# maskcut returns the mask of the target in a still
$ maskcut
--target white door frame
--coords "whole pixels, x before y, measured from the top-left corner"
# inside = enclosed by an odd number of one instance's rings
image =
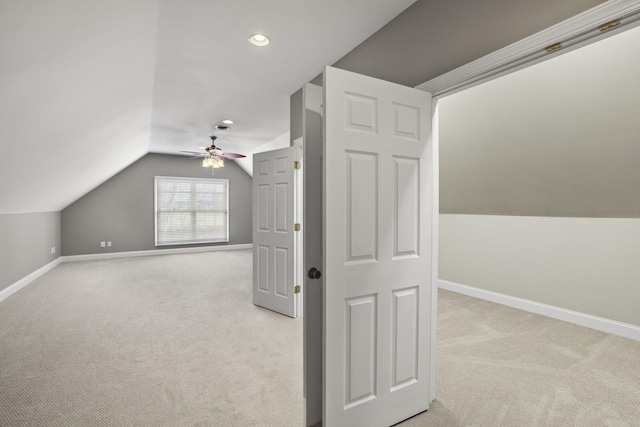
[[[304,224],[303,212],[304,208],[303,203],[304,199],[303,176],[304,171],[303,152],[303,137],[293,140],[292,146],[297,147],[295,151],[295,159],[298,163],[298,168],[294,170],[294,223],[299,224]],[[295,299],[296,317],[304,317],[304,296],[305,286],[303,286],[304,280],[304,269],[303,265],[304,255],[304,238],[302,232],[296,232],[294,239],[295,245],[294,280],[300,291],[294,295]]]
[[[439,258],[439,126],[437,97],[432,98],[432,120],[430,140],[427,143],[427,161],[429,165],[430,175],[427,177],[429,181],[427,185],[431,186],[432,199],[431,244],[431,266],[432,270],[431,285],[431,337],[430,360],[430,403],[434,401],[436,397],[436,375],[437,337],[437,327],[438,287],[439,266],[438,262]]]
[[[527,67],[619,33],[633,27],[640,25],[640,0],[610,0],[595,7],[506,47],[421,84],[415,87],[433,94],[432,116],[432,140],[429,144],[432,174],[430,183],[433,187],[432,254],[433,277],[432,316],[432,339],[435,344],[437,337],[437,297],[438,293],[439,197],[439,99]],[[436,376],[436,345],[431,346],[431,397],[435,400]],[[619,19],[619,24],[608,30],[601,31],[600,26]],[[548,52],[546,48],[560,42],[562,48]]]

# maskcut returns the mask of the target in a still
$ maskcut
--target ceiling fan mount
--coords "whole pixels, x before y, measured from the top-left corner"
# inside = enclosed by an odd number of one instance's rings
[[[213,135],[210,138],[212,142],[210,147],[204,147],[204,150],[211,155],[215,155],[220,156],[224,155],[223,151],[217,147],[215,145],[215,141],[217,138],[217,136]]]
[[[245,155],[236,153],[225,153],[221,148],[216,146],[215,143],[217,136],[213,135],[210,136],[211,144],[209,147],[198,147],[205,152],[197,151],[181,151],[182,153],[186,153],[192,155],[192,159],[203,159],[202,167],[212,167],[212,174],[214,169],[224,167],[224,160],[242,158],[246,157]]]

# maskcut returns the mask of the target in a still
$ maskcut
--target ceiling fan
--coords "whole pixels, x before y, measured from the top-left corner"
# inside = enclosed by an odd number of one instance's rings
[[[200,149],[205,150],[205,152],[191,151],[180,151],[183,153],[191,154],[195,158],[203,158],[202,167],[212,167],[212,175],[216,168],[224,167],[224,160],[231,159],[243,158],[247,156],[236,153],[226,153],[214,144],[218,136],[209,136],[212,142],[210,147],[199,147]]]

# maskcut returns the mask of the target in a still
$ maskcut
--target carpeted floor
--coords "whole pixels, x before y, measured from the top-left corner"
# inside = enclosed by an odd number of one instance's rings
[[[251,251],[234,251],[181,255],[174,255],[62,264],[0,304],[0,426],[258,426],[297,427],[303,425],[302,370],[302,322],[253,306],[251,294]],[[640,426],[640,343],[441,290],[439,306],[437,399],[430,410],[398,425],[403,427],[426,426]]]
[[[441,290],[439,294],[438,315],[437,398],[428,411],[398,425],[404,427],[431,426],[614,426],[640,426],[640,343],[523,311]]]
[[[252,305],[251,251],[230,251],[195,254],[158,256],[62,264],[0,304],[0,426],[299,426],[303,424],[302,389],[302,320],[291,319]]]

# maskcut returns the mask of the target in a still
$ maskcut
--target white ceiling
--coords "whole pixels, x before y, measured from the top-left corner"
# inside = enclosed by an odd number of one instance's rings
[[[297,0],[261,1],[255,0],[233,1],[192,0],[179,2],[161,1],[159,21],[151,148],[153,152],[175,153],[179,150],[190,150],[208,143],[208,136],[216,133],[214,126],[227,117],[235,121],[230,131],[217,132],[220,146],[229,151],[246,152],[273,139],[289,130],[289,96],[322,71],[324,66],[335,62],[415,1],[359,0]],[[267,47],[259,48],[248,43],[249,36],[255,33],[267,34],[272,41]]]
[[[0,0],[0,213],[58,211],[146,153],[148,148],[153,87],[155,36],[157,16],[157,0],[111,0],[107,2],[76,0],[39,1],[35,0]]]
[[[416,0],[283,0],[264,2],[253,0],[135,0],[86,1],[82,0],[0,0],[0,204],[0,213],[58,211],[150,151],[176,153],[206,145],[215,125],[227,117],[236,121],[231,130],[220,135],[220,145],[227,151],[243,152],[266,143],[289,130],[289,96],[321,71],[325,65],[334,63]],[[249,45],[247,38],[256,31],[267,34],[273,42],[264,49]]]

